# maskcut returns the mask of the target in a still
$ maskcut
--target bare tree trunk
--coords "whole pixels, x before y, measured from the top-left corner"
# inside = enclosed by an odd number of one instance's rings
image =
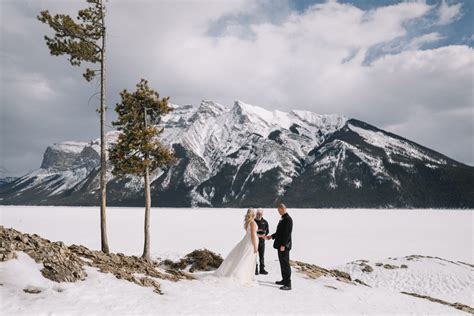
[[[102,13],[102,24],[103,28],[101,60],[101,83],[100,118],[100,126],[101,148],[100,150],[101,154],[100,187],[100,194],[101,200],[100,211],[101,233],[101,248],[104,253],[109,253],[109,249],[107,237],[106,222],[106,174],[107,170],[106,161],[106,151],[107,145],[105,131],[106,92],[105,87],[105,78],[106,66],[105,62],[106,42],[105,13],[105,9],[101,2],[103,12]]]
[[[149,230],[150,222],[150,216],[151,198],[150,189],[149,170],[148,165],[145,170],[144,184],[145,186],[145,210],[144,233],[144,248],[142,257],[146,259],[150,260],[150,234]]]

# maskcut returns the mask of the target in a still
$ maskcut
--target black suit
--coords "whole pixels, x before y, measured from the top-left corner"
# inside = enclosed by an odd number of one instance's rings
[[[289,255],[292,245],[292,240],[291,236],[293,227],[293,222],[291,217],[286,213],[281,216],[276,232],[271,236],[274,241],[273,247],[278,250],[278,256],[280,264],[281,272],[282,276],[283,284],[291,287],[291,269],[289,261],[290,260]],[[285,247],[284,251],[279,250],[281,246]]]

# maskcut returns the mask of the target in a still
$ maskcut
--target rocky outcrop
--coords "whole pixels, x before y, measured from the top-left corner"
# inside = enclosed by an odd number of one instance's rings
[[[111,273],[119,279],[123,279],[135,283],[139,285],[153,288],[156,293],[162,294],[159,282],[155,279],[162,279],[176,282],[182,279],[195,279],[192,275],[175,269],[171,269],[159,271],[160,262],[151,260],[147,260],[141,257],[133,256],[127,256],[121,253],[116,254],[112,253],[107,254],[101,251],[90,250],[84,246],[78,245],[72,245],[68,248],[82,258],[85,265],[97,268],[100,272]],[[136,275],[146,275],[140,278]]]
[[[184,279],[195,279],[192,275],[183,271],[171,268],[163,270],[159,261],[149,261],[137,256],[127,256],[123,254],[107,254],[100,251],[91,250],[83,246],[76,245],[68,246],[61,242],[52,242],[37,235],[24,234],[16,230],[0,226],[0,261],[5,261],[16,258],[15,251],[21,251],[26,253],[38,263],[44,266],[41,272],[44,277],[56,282],[74,282],[85,279],[87,275],[83,266],[93,267],[104,273],[111,273],[118,278],[143,286],[153,288],[156,293],[162,294],[160,287],[159,278],[175,282]],[[31,294],[33,290],[28,290]]]
[[[41,166],[42,169],[46,169],[50,168],[59,171],[64,171],[75,167],[77,161],[80,157],[83,150],[88,144],[84,142],[63,142],[65,143],[55,144],[51,146],[48,146],[43,156],[43,160]]]
[[[21,251],[27,254],[38,263],[42,263],[44,267],[40,270],[44,277],[56,282],[74,282],[80,280],[84,280],[87,275],[83,268],[84,262],[62,242],[52,242],[37,235],[24,234],[12,229],[5,228],[0,225],[0,261],[5,261],[16,258],[15,251]]]
[[[209,250],[205,249],[201,249],[199,250],[195,250],[187,255],[183,258],[178,261],[174,262],[170,260],[166,260],[162,262],[162,266],[168,267],[175,270],[189,270],[191,273],[199,271],[209,271],[217,269],[221,265],[223,258],[219,255]]]
[[[303,274],[312,279],[316,279],[320,277],[330,277],[342,282],[354,284],[358,283],[361,284],[361,283],[353,281],[348,273],[342,271],[336,270],[328,270],[319,266],[298,261],[290,261],[290,265],[294,268],[299,272]]]

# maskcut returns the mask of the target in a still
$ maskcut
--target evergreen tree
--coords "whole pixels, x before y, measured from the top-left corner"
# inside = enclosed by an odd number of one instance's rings
[[[76,66],[81,66],[82,61],[94,64],[100,64],[100,69],[93,69],[87,68],[83,75],[86,80],[90,81],[98,75],[100,76],[100,107],[98,111],[100,115],[101,163],[100,182],[100,199],[101,247],[102,251],[108,253],[109,249],[106,230],[106,145],[105,131],[106,93],[106,65],[105,61],[106,53],[106,34],[105,17],[106,11],[103,0],[86,0],[89,5],[88,7],[78,11],[77,22],[68,15],[62,14],[51,15],[48,10],[42,11],[38,17],[40,21],[50,26],[55,32],[54,37],[45,36],[46,43],[50,51],[51,55],[57,56],[64,55],[69,55],[68,59],[71,65]]]
[[[118,115],[118,119],[112,123],[121,132],[117,141],[110,150],[110,161],[113,167],[112,173],[116,176],[134,175],[144,177],[145,203],[144,244],[143,257],[150,260],[150,236],[149,229],[151,200],[150,189],[150,181],[149,174],[159,168],[173,163],[175,159],[172,152],[163,146],[157,137],[163,132],[163,129],[159,129],[155,126],[160,122],[162,116],[173,110],[168,103],[168,98],[159,99],[159,94],[155,91],[149,88],[147,80],[142,79],[137,85],[137,90],[132,93],[125,90],[120,93],[121,97],[121,102],[117,104],[115,110]]]

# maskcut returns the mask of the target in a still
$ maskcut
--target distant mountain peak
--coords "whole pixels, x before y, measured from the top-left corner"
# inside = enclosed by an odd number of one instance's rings
[[[162,142],[175,150],[178,160],[176,164],[152,174],[152,194],[160,206],[207,206],[224,207],[269,206],[282,200],[293,207],[474,207],[474,192],[471,186],[474,179],[474,168],[464,165],[425,147],[361,121],[336,114],[322,115],[308,111],[296,110],[285,112],[277,110],[272,111],[236,100],[231,108],[210,100],[204,100],[197,106],[171,104],[174,110],[163,118],[159,126],[165,129],[161,136]],[[99,139],[91,142],[62,142],[48,147],[40,169],[4,185],[0,189],[0,203],[80,205],[98,204]],[[109,205],[142,205],[142,178],[113,178],[109,171]],[[109,145],[117,140],[119,132],[113,131],[106,134]]]

